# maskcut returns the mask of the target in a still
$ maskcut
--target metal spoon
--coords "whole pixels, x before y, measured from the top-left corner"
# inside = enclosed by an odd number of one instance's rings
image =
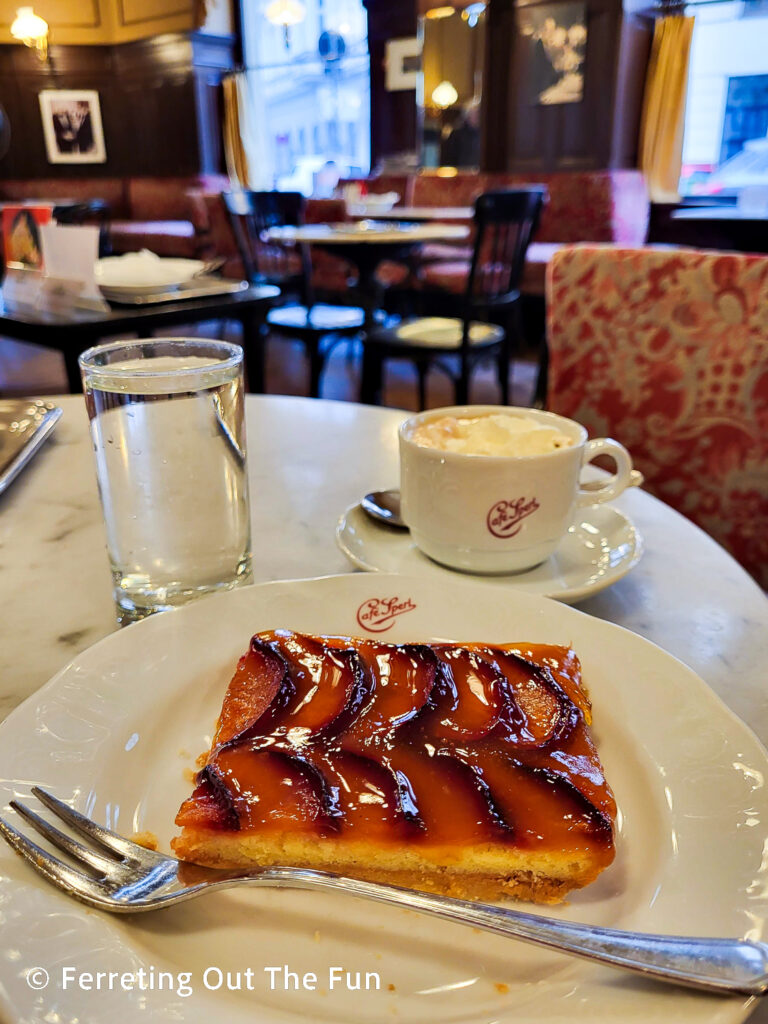
[[[400,493],[399,489],[390,489],[382,491],[371,492],[365,495],[360,504],[363,510],[370,518],[394,528],[403,529],[409,529],[401,516]],[[644,479],[642,473],[634,469],[631,474],[630,486],[642,486]]]
[[[368,516],[378,522],[382,522],[391,527],[402,529],[408,529],[400,514],[400,493],[399,488],[381,491],[371,492],[365,495],[361,502],[361,506]]]

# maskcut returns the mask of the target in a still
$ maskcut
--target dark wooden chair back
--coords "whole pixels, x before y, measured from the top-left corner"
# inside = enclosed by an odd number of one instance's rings
[[[310,266],[308,248],[304,245],[290,246],[268,241],[265,234],[272,228],[298,226],[304,222],[304,196],[297,192],[256,191],[245,190],[221,194],[247,276],[251,282],[274,284],[285,290],[297,289],[305,301],[309,290]]]
[[[476,315],[480,311],[489,311],[509,305],[519,297],[519,287],[524,267],[527,248],[537,228],[542,207],[549,195],[545,186],[531,186],[517,189],[487,192],[480,195],[475,202],[475,242],[466,295],[468,315]]]

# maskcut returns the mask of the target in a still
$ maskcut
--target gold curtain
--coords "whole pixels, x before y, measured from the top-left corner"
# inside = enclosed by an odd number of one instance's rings
[[[222,82],[224,103],[224,113],[223,136],[226,165],[230,179],[241,187],[248,188],[250,181],[249,163],[243,140],[243,132],[244,120],[247,116],[247,85],[243,71],[225,76]]]
[[[681,16],[667,16],[656,21],[645,88],[639,146],[640,167],[644,171],[652,202],[673,202],[679,199],[678,183],[680,175],[689,60],[694,18]]]

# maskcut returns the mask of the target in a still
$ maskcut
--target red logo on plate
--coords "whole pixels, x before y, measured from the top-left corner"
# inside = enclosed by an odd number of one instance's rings
[[[391,628],[396,617],[413,610],[418,606],[409,598],[402,599],[396,596],[384,598],[370,598],[361,604],[357,612],[357,620],[360,626],[370,632],[383,632]]]
[[[536,496],[529,499],[522,497],[510,500],[502,500],[493,505],[487,516],[487,528],[494,536],[504,539],[514,537],[522,529],[522,520],[533,513],[541,506]]]

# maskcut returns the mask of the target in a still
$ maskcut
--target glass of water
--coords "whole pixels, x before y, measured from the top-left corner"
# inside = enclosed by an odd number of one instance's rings
[[[194,598],[251,581],[251,550],[244,408],[243,355],[241,347],[221,341],[159,338],[142,341],[117,342],[88,349],[79,358],[95,456],[119,621],[123,624],[185,603]]]

